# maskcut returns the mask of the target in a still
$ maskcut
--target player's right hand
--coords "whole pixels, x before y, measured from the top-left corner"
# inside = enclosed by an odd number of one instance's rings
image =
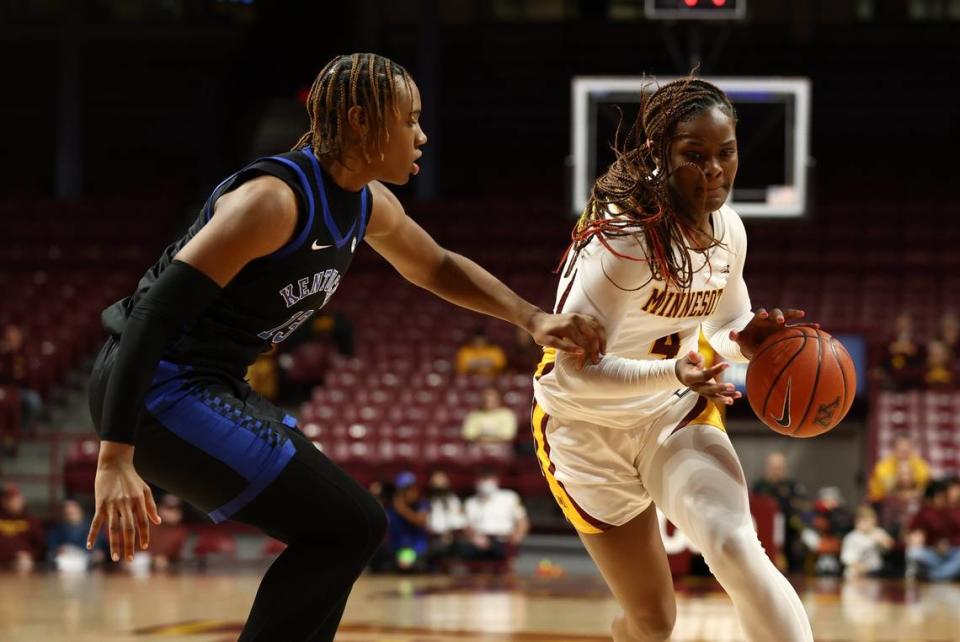
[[[103,453],[106,442],[102,442],[95,483],[95,494],[96,510],[87,539],[87,550],[92,548],[102,525],[106,522],[108,533],[109,545],[112,561],[119,561],[122,555],[126,561],[132,561],[139,536],[139,548],[144,551],[149,545],[149,521],[159,525],[161,520],[149,487],[135,471],[132,460],[132,446],[130,457],[104,458]]]
[[[717,403],[732,405],[734,401],[742,396],[740,392],[736,391],[734,384],[719,382],[714,378],[729,366],[727,362],[722,362],[709,368],[703,368],[703,357],[695,351],[691,351],[684,357],[677,360],[676,369],[677,376],[680,381],[695,392]]]

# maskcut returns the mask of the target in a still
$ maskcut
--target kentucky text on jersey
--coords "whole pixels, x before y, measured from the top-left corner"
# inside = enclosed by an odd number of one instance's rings
[[[677,292],[666,290],[662,291],[654,287],[651,296],[643,307],[644,311],[658,316],[672,318],[692,316],[696,317],[712,315],[723,293],[723,288],[719,289]]]
[[[326,299],[330,298],[339,286],[341,275],[337,269],[328,269],[323,271],[315,273],[312,278],[308,276],[300,279],[296,282],[299,291],[294,295],[294,283],[288,284],[279,291],[288,309],[303,299],[322,291],[326,294]]]

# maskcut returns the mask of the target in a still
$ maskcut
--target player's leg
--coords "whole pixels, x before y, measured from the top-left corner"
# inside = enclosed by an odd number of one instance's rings
[[[535,404],[532,419],[537,458],[549,486],[564,514],[576,529],[623,610],[623,614],[615,620],[612,631],[615,642],[659,642],[668,639],[674,623],[676,611],[672,581],[654,510],[634,465],[639,446],[638,432],[611,429],[584,423],[551,418]]]
[[[311,642],[323,642],[329,640],[334,640],[342,618],[349,596],[350,591],[348,591],[341,600],[331,611],[324,621],[309,640]]]
[[[929,574],[929,579],[936,581],[946,581],[955,579],[960,577],[960,547],[952,547],[945,552],[939,563]]]
[[[641,465],[644,482],[655,503],[701,552],[714,575],[731,598],[748,642],[812,642],[813,638],[808,619],[797,593],[765,553],[757,537],[749,508],[746,480],[738,459],[726,433],[715,426],[690,424],[674,431],[668,430],[660,434]]]
[[[922,573],[923,576],[928,576],[932,569],[936,569],[942,562],[941,556],[931,548],[927,547],[914,547],[907,547],[906,556],[907,562]]]
[[[383,538],[387,524],[382,508],[370,494],[324,456],[292,426],[292,418],[239,385],[241,397],[231,387],[186,379],[163,364],[149,394],[136,445],[134,464],[142,478],[173,493],[210,514],[216,522],[231,518],[250,523],[289,545],[267,572],[240,640],[332,641],[350,589]],[[91,409],[96,424],[100,420],[103,384],[109,373],[100,368],[92,379]]]
[[[297,455],[277,478],[255,499],[232,517],[238,521],[252,524],[288,544],[263,578],[247,622],[239,642],[278,640],[306,640],[317,642],[333,640],[350,590],[383,539],[386,527],[385,515],[375,498],[331,462],[298,433],[291,437],[297,448]]]
[[[161,423],[149,422],[143,427],[134,460],[142,477],[210,513],[217,520],[228,518],[255,526],[288,545],[270,567],[260,585],[240,642],[279,640],[322,642],[332,640],[352,586],[381,542],[386,528],[385,514],[375,498],[326,458],[300,433],[279,423],[265,428],[279,435],[296,450],[285,467],[252,498],[243,497],[250,487],[236,481],[236,462],[224,463],[225,456],[211,443],[207,452],[185,441]]]
[[[651,506],[627,523],[599,534],[579,534],[582,541],[623,610],[623,614],[615,620],[612,630],[614,642],[660,642],[669,639],[676,619],[676,608],[673,583],[661,537],[655,507]]]

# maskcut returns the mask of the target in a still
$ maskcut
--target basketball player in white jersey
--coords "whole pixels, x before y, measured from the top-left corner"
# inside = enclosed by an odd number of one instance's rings
[[[757,539],[749,509],[746,479],[725,430],[717,404],[731,404],[741,394],[715,378],[728,364],[704,368],[696,347],[701,330],[718,353],[730,361],[747,361],[766,337],[804,314],[798,310],[752,312],[742,273],[747,245],[743,222],[726,203],[738,168],[734,107],[722,91],[703,80],[685,79],[662,86],[643,103],[629,142],[597,184],[577,227],[558,289],[557,312],[591,314],[603,322],[607,331],[607,351],[599,363],[578,369],[575,361],[548,348],[536,374],[533,425],[539,463],[558,503],[580,536],[623,610],[612,626],[614,642],[658,642],[669,639],[676,617],[673,584],[658,526],[656,506],[700,549],[716,578],[731,597],[748,642],[812,642],[812,631],[797,593],[769,559]]]

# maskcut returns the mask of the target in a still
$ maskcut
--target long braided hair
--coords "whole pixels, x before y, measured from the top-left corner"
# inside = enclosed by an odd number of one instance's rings
[[[371,53],[355,53],[336,57],[321,70],[312,85],[307,98],[306,106],[310,119],[310,130],[301,137],[292,149],[300,149],[309,146],[317,157],[342,162],[344,151],[349,109],[355,106],[363,107],[374,134],[374,151],[382,157],[382,148],[389,140],[387,112],[400,117],[400,107],[397,102],[400,85],[406,86],[409,92],[412,78],[402,66],[382,56]],[[367,140],[361,145],[365,161],[370,162]]]
[[[573,230],[571,248],[575,256],[568,264],[567,275],[571,271],[577,256],[594,236],[619,259],[648,262],[653,280],[660,280],[679,289],[688,289],[692,283],[693,271],[689,250],[704,252],[721,243],[712,235],[706,246],[692,247],[689,240],[703,234],[695,228],[693,220],[683,212],[669,186],[670,176],[680,169],[690,166],[701,172],[700,168],[691,163],[675,168],[666,167],[673,135],[677,124],[691,119],[716,106],[736,121],[734,106],[724,92],[712,84],[692,76],[663,85],[650,95],[644,86],[639,113],[625,140],[621,143],[619,125],[612,147],[616,158],[606,172],[596,180],[586,207]],[[643,258],[621,254],[613,249],[606,238],[636,235],[644,252]]]

